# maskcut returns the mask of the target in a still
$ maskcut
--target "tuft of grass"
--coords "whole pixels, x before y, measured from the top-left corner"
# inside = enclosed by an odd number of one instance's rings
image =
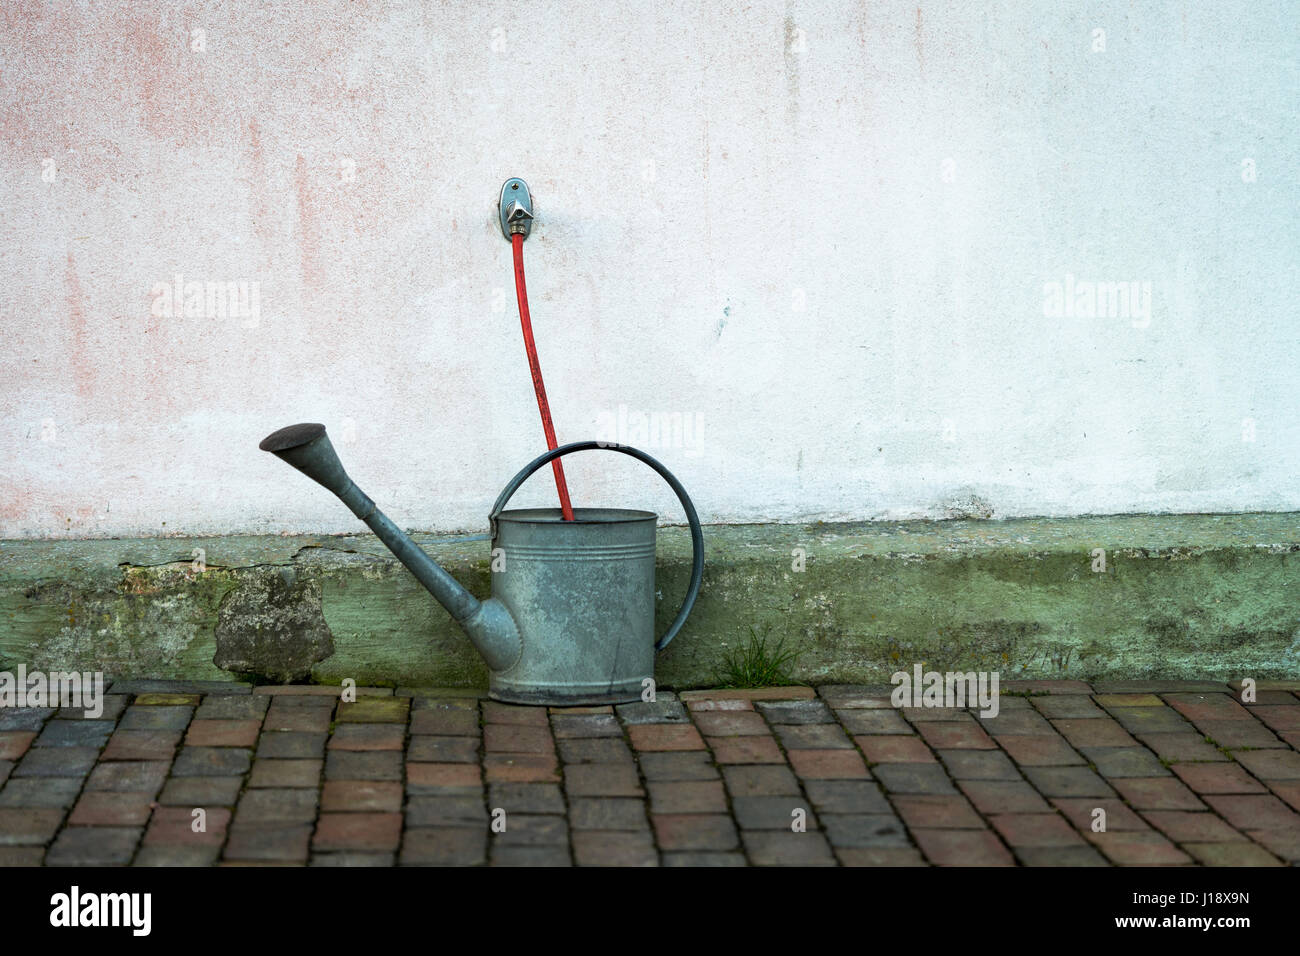
[[[785,649],[783,637],[769,647],[766,633],[760,636],[755,628],[751,627],[749,643],[728,654],[721,672],[715,681],[717,687],[731,689],[787,686],[797,683],[787,670],[795,664],[799,655],[796,651]]]

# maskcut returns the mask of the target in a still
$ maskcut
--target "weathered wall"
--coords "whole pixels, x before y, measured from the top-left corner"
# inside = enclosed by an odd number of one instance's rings
[[[263,434],[298,419],[327,422],[357,480],[401,523],[440,531],[482,527],[494,493],[542,444],[512,300],[509,249],[494,224],[495,191],[510,174],[530,180],[541,220],[526,248],[535,324],[561,441],[591,437],[624,407],[634,425],[616,438],[651,447],[684,479],[707,521],[1300,508],[1300,418],[1297,414],[1295,23],[1290,3],[829,3],[260,3],[204,2],[5,3],[0,13],[0,202],[0,537],[353,530],[356,522],[329,496],[255,448]],[[576,502],[676,508],[631,461],[590,455],[569,465]],[[256,315],[166,315],[160,288],[181,281],[255,283]],[[1054,283],[1137,283],[1139,309],[1084,316],[1051,298]],[[637,415],[675,412],[700,427],[677,447],[636,434]],[[538,478],[523,500],[547,502],[550,489]]]

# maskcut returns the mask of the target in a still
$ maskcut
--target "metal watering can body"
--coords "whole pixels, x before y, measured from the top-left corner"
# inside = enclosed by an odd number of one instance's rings
[[[493,597],[480,602],[399,530],[347,476],[321,424],[303,424],[280,429],[260,444],[335,493],[376,535],[458,621],[490,668],[490,697],[507,702],[559,706],[639,700],[653,675],[655,651],[664,649],[685,623],[700,590],[703,570],[703,535],[695,508],[679,482],[655,458],[628,446],[590,441],[561,446],[534,459],[508,483],[491,511]],[[684,603],[664,636],[654,641],[656,516],[653,512],[599,508],[575,508],[575,521],[564,521],[559,509],[502,509],[531,473],[564,454],[598,448],[626,454],[648,464],[668,482],[683,505],[692,533],[693,561],[690,583]]]

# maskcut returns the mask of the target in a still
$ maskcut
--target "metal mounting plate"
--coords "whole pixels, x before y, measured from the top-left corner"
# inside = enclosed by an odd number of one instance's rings
[[[533,204],[531,194],[527,185],[521,178],[510,178],[503,184],[498,204],[499,222],[504,238],[511,242],[512,224],[509,217],[513,211],[517,217],[513,226],[514,231],[521,232],[525,239],[530,235],[533,219]],[[521,208],[526,217],[519,214],[517,210]]]

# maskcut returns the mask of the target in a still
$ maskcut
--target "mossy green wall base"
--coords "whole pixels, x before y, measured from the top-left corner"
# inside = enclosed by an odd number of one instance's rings
[[[1251,514],[853,524],[714,526],[706,529],[707,561],[703,592],[687,628],[659,659],[658,678],[664,687],[712,684],[729,654],[758,633],[800,652],[792,676],[807,681],[879,682],[917,662],[936,670],[994,670],[1012,678],[1295,678],[1300,670],[1300,514]],[[334,683],[486,686],[486,670],[451,619],[373,537],[257,537],[0,542],[0,667],[103,671],[113,677],[229,678],[214,658],[258,676]],[[478,596],[491,592],[486,536],[416,536],[417,541]],[[666,627],[686,586],[691,554],[685,529],[666,528],[659,534],[659,629]],[[1094,570],[1096,548],[1105,552],[1105,571]]]

